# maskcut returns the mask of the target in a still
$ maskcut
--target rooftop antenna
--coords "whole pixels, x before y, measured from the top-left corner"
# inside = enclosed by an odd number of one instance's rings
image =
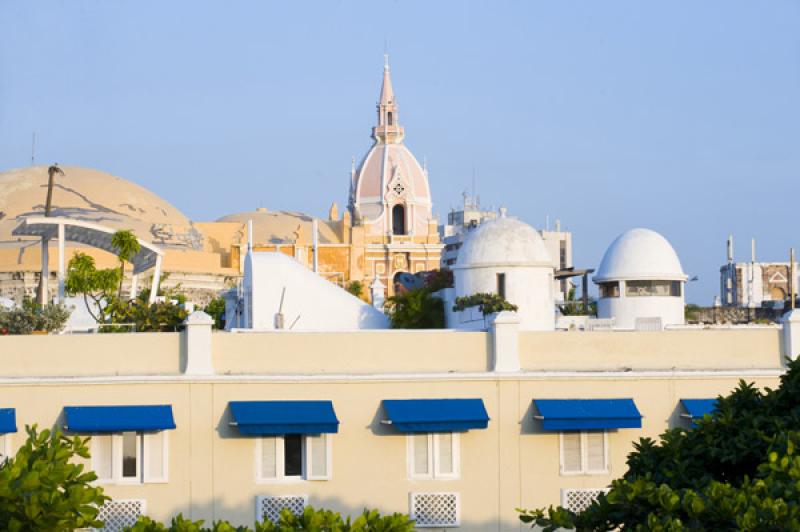
[[[32,134],[32,138],[31,157],[31,166],[35,166],[35,157],[36,137],[36,133],[35,130]]]
[[[789,278],[790,286],[790,309],[794,310],[796,306],[796,283],[795,260],[795,252],[794,248],[790,248],[790,274]]]
[[[472,195],[473,203],[477,208],[476,201],[477,194],[476,189],[476,169],[474,164],[473,163],[472,170]]]
[[[550,214],[546,215],[546,219],[545,230],[548,231],[549,231],[549,219],[550,219],[549,215]]]
[[[280,302],[278,311],[275,316],[275,329],[281,330],[284,329],[285,325],[284,323],[285,321],[284,315],[282,311],[286,289],[285,285],[282,290]]]
[[[734,258],[733,243],[733,238],[732,234],[728,236],[727,247],[727,259],[729,264],[733,263]]]

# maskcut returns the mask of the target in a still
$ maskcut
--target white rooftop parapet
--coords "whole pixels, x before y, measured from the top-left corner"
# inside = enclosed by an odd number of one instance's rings
[[[496,372],[520,372],[519,339],[520,317],[514,312],[508,311],[504,311],[497,314],[492,324],[492,349],[493,353],[492,370]]]
[[[214,375],[214,370],[212,360],[212,327],[215,321],[208,314],[202,311],[195,311],[184,321],[185,329],[184,333],[186,337],[186,363],[184,374],[189,375]]]
[[[791,360],[796,360],[800,354],[800,309],[794,309],[784,315],[782,320],[783,328],[783,356]]]

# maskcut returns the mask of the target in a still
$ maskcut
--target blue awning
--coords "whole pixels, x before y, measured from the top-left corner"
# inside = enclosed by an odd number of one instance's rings
[[[398,400],[383,400],[383,406],[388,418],[385,422],[394,426],[398,431],[407,433],[422,432],[439,432],[462,431],[473,429],[487,429],[489,418],[481,398],[476,399],[420,399]]]
[[[548,431],[594,430],[630,428],[641,428],[641,415],[632,399],[539,399],[533,401],[540,414],[535,418],[543,420],[543,430]]]
[[[6,433],[17,432],[15,409],[13,408],[0,408],[0,434]]]
[[[337,418],[331,401],[233,401],[229,403],[234,422],[230,424],[237,426],[241,434],[256,435],[305,434],[337,433],[339,422]]]
[[[681,399],[680,401],[687,413],[682,416],[689,417],[693,420],[703,418],[705,414],[711,414],[716,408],[717,399]]]
[[[171,405],[122,405],[120,406],[73,406],[64,408],[66,421],[65,429],[71,432],[83,432],[87,433],[133,431],[150,431],[170,429],[176,429]]]

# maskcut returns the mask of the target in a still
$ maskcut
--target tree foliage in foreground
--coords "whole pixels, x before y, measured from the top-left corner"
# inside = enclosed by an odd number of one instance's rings
[[[562,527],[580,530],[775,530],[800,530],[800,362],[792,361],[778,389],[761,391],[742,381],[730,395],[718,399],[716,412],[699,420],[691,430],[679,428],[667,430],[657,442],[649,438],[641,438],[627,460],[629,469],[621,479],[614,480],[607,495],[601,495],[588,509],[577,515],[561,507],[520,511],[522,521],[549,531]]]
[[[7,459],[0,467],[0,530],[22,532],[47,530],[52,532],[69,531],[86,527],[102,527],[103,523],[97,520],[98,509],[108,498],[103,493],[103,489],[89,484],[97,478],[94,472],[84,470],[84,466],[70,461],[76,456],[89,459],[88,438],[73,437],[69,438],[57,431],[44,430],[39,433],[35,427],[25,427],[29,438],[13,458]]]
[[[204,527],[204,520],[193,521],[180,515],[172,519],[170,525],[161,524],[147,517],[143,517],[132,527],[125,529],[130,532],[292,532],[297,531],[320,532],[412,532],[414,523],[406,515],[397,513],[383,517],[377,510],[366,510],[353,521],[350,517],[344,518],[337,512],[321,509],[315,509],[309,505],[299,517],[284,509],[277,523],[266,521],[255,524],[254,528],[232,525],[226,521],[216,521],[209,527]]]

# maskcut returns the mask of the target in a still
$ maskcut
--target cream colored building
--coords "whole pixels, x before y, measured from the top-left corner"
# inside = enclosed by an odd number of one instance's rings
[[[0,438],[7,454],[23,442],[25,424],[96,433],[93,464],[115,502],[103,511],[109,522],[124,523],[142,512],[164,521],[180,512],[193,519],[227,519],[244,525],[285,505],[297,509],[307,503],[353,515],[370,506],[385,512],[410,512],[433,528],[455,527],[464,531],[519,530],[516,507],[542,507],[564,501],[577,509],[626,470],[625,459],[638,437],[656,437],[667,428],[688,423],[680,400],[710,398],[730,392],[740,379],[773,388],[784,371],[782,360],[800,353],[800,321],[787,321],[783,326],[645,332],[537,332],[520,330],[514,314],[502,313],[489,332],[412,331],[212,333],[208,316],[195,312],[183,333],[0,337],[0,408],[12,409],[19,430]],[[561,421],[544,400],[616,400],[599,403],[622,409],[628,428],[612,428],[601,413],[583,420],[596,430],[559,430]],[[89,406],[137,407],[132,411],[77,408]]]

